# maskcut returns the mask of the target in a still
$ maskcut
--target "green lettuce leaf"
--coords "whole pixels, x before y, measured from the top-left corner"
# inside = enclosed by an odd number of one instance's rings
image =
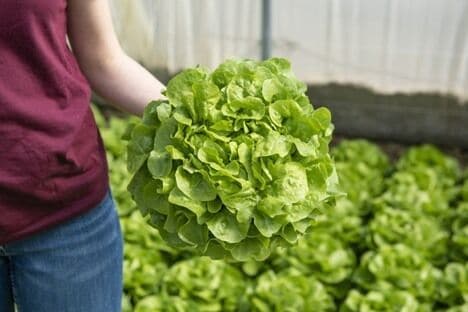
[[[309,229],[312,222],[320,212],[319,207],[331,206],[334,198],[338,195],[336,171],[328,147],[333,129],[330,112],[325,108],[313,109],[305,94],[306,88],[293,74],[289,62],[284,59],[274,58],[261,62],[246,60],[233,60],[225,62],[212,72],[200,67],[184,70],[170,81],[165,92],[167,100],[150,102],[146,108],[142,120],[129,130],[128,157],[128,168],[133,177],[128,188],[137,206],[148,217],[148,223],[157,228],[169,245],[203,255],[237,261],[258,260],[267,258],[278,242],[293,244]]]

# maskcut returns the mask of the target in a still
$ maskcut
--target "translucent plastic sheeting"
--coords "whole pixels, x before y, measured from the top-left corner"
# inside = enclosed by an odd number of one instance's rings
[[[173,73],[187,67],[191,67],[199,64],[204,66],[213,67],[220,63],[225,58],[239,57],[258,58],[259,52],[260,24],[260,1],[243,0],[229,1],[207,0],[150,0],[146,1],[122,0],[112,0],[116,28],[122,44],[127,52],[148,67],[153,68],[164,68]]]
[[[468,100],[468,0],[272,0],[273,44],[273,55],[286,57],[291,60],[294,70],[301,79],[311,83],[339,82],[368,86],[380,92],[437,92],[454,94]],[[261,19],[261,0],[111,0],[117,32],[126,51],[149,68],[167,69],[171,73],[199,64],[212,68],[227,58],[256,58],[260,57]]]

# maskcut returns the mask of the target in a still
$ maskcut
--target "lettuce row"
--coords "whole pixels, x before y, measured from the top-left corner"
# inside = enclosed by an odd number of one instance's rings
[[[275,311],[275,307],[282,311],[305,302],[311,311],[400,311],[438,311],[460,312],[468,310],[467,279],[467,233],[468,171],[464,176],[454,170],[437,168],[454,168],[443,164],[454,162],[435,148],[411,147],[394,167],[381,161],[383,152],[374,145],[361,140],[343,141],[331,150],[343,190],[349,194],[347,198],[339,198],[336,207],[329,207],[317,219],[311,230],[298,245],[309,245],[313,250],[292,251],[288,249],[276,252],[266,261],[258,262],[250,261],[227,266],[242,274],[235,274],[233,285],[246,285],[242,296],[231,295],[239,300],[239,311]],[[182,263],[201,273],[191,273],[192,278],[207,281],[199,276],[209,275],[209,280],[223,280],[223,270],[214,269],[210,275],[203,265],[184,260],[195,255],[167,245],[157,230],[145,225],[150,215],[144,218],[136,211],[127,191],[121,187],[129,177],[123,165],[125,158],[122,152],[124,145],[119,139],[124,127],[119,118],[113,117],[107,121],[101,120],[101,130],[108,154],[112,187],[117,200],[125,237],[125,282],[123,311],[205,311],[211,307],[214,312],[226,309],[225,299],[210,287],[206,287],[205,300],[200,299],[198,286],[178,286],[173,273],[167,277],[171,268]],[[394,191],[394,175],[404,175],[417,182],[418,197],[402,194],[401,198],[425,198],[427,208],[444,202],[443,209],[422,209],[418,202],[388,201],[383,204],[379,197],[390,189]],[[350,248],[355,255],[357,262],[352,270],[347,269],[349,261],[336,262],[332,256]],[[370,253],[379,255],[384,266],[359,264]],[[396,253],[406,254],[394,246],[403,243],[415,257],[403,256],[396,260]],[[368,267],[372,273],[365,283],[359,280]],[[413,155],[411,165],[401,165],[408,154]],[[326,275],[332,267],[343,275]],[[196,284],[189,275],[184,275],[188,284]],[[411,188],[398,188],[402,193],[411,192]],[[437,280],[436,291],[429,290],[434,286],[433,279]],[[443,196],[440,201],[433,202],[439,195]],[[448,250],[443,257],[442,250]],[[177,272],[188,270],[179,268]],[[390,248],[391,252],[381,251]],[[399,280],[407,281],[407,285]]]

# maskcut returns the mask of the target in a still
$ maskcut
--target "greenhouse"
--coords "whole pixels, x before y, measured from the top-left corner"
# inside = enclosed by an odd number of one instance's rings
[[[77,4],[78,0],[62,0],[60,5],[19,6],[28,13],[10,17],[0,11],[0,312],[56,311],[123,312],[339,312],[403,311],[403,312],[468,312],[468,1],[96,0],[94,4]],[[35,20],[17,31],[34,44],[27,49],[22,38],[13,39],[10,24],[17,20],[48,12],[48,17]],[[67,30],[67,43],[47,45],[53,28],[42,27],[56,16],[60,35]],[[5,11],[17,9],[16,4],[7,4]],[[62,30],[64,14],[68,20],[66,30]],[[14,103],[21,100],[36,109]],[[91,13],[99,7],[103,16]]]

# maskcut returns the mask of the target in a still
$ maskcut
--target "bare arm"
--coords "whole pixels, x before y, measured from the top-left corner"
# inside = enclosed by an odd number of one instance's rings
[[[119,44],[113,28],[108,0],[68,0],[68,35],[74,53],[84,74],[90,83],[93,90],[112,104],[120,109],[136,115],[141,116],[146,105],[149,101],[163,98],[161,91],[165,88],[163,84],[136,62],[125,54]]]

